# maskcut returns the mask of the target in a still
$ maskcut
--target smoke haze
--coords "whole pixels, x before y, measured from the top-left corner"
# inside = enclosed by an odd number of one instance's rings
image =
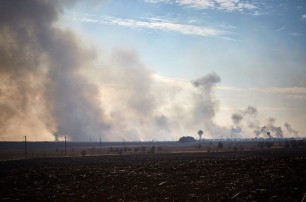
[[[215,86],[222,81],[220,76],[215,73],[208,74],[188,83],[180,81],[170,81],[159,77],[142,63],[137,53],[121,48],[103,56],[103,62],[97,59],[102,53],[98,54],[97,50],[85,46],[81,38],[70,30],[64,29],[55,25],[63,11],[63,6],[59,1],[33,0],[22,1],[2,0],[0,4],[0,112],[0,135],[7,138],[20,138],[25,135],[38,139],[47,134],[52,134],[57,139],[67,135],[70,140],[81,141],[87,141],[91,138],[96,139],[100,137],[104,140],[118,140],[124,138],[128,140],[155,139],[162,139],[191,134],[195,134],[200,129],[204,130],[204,136],[209,135],[213,137],[229,137],[232,133],[236,136],[253,134],[264,136],[267,131],[271,131],[273,137],[283,137],[284,134],[297,136],[298,132],[288,123],[284,124],[286,132],[271,119],[266,124],[261,125],[257,117],[257,108],[250,106],[232,115],[233,128],[218,125],[214,119],[219,108],[219,101],[215,95]],[[69,7],[75,2],[71,1]]]
[[[85,140],[92,135],[103,135],[110,126],[105,122],[103,111],[99,105],[99,92],[96,86],[92,84],[79,73],[80,69],[85,67],[87,61],[95,58],[95,53],[80,46],[75,35],[68,31],[57,28],[53,25],[61,13],[62,9],[57,1],[9,1],[5,0],[0,2],[0,42],[2,47],[0,55],[0,61],[1,75],[8,83],[9,87],[2,92],[1,117],[6,117],[1,120],[1,129],[8,133],[17,131],[9,128],[21,125],[31,130],[26,133],[33,133],[32,128],[37,130],[40,122],[57,138],[66,135],[75,140]],[[37,116],[33,114],[33,110],[37,110]]]
[[[257,112],[258,110],[254,107],[249,105],[246,109],[232,114],[232,121],[234,126],[232,130],[232,135],[234,135],[238,136],[242,133],[249,133],[251,130],[258,138],[261,134],[261,137],[276,138],[283,138],[284,136],[284,132],[281,126],[277,126],[275,122],[276,122],[276,119],[271,117],[268,120],[262,127],[260,124],[260,122],[257,116]],[[298,134],[298,132],[292,128],[290,124],[286,123],[284,125],[287,131],[286,136],[289,137],[296,137]]]

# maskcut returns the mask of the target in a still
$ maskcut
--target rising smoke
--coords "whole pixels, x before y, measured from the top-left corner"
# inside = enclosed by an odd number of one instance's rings
[[[294,130],[291,125],[292,124],[286,123],[284,125],[288,133],[291,137],[297,137],[298,135],[298,131]]]
[[[0,70],[2,79],[8,87],[4,90],[2,87],[0,116],[3,117],[0,122],[2,131],[10,132],[9,129],[18,125],[26,125],[27,128],[37,128],[40,122],[44,124],[47,129],[55,135],[55,138],[65,135],[69,136],[72,140],[86,140],[90,136],[104,135],[109,128],[109,126],[99,104],[99,92],[96,86],[92,84],[84,77],[80,74],[80,70],[86,67],[86,62],[95,58],[95,52],[84,49],[80,44],[76,36],[67,30],[56,28],[54,24],[63,10],[58,1],[29,0],[25,1],[18,1],[4,0],[0,2],[0,42],[1,46],[0,55]],[[39,117],[38,121],[32,117]]]
[[[38,138],[44,133],[53,133],[55,140],[65,135],[72,140],[81,141],[101,137],[105,140],[121,139],[123,137],[129,140],[138,140],[143,137],[147,137],[159,139],[196,133],[200,129],[214,137],[245,134],[250,131],[258,136],[265,136],[269,130],[274,137],[281,137],[285,134],[297,136],[298,132],[292,128],[290,124],[285,123],[285,133],[280,126],[275,126],[275,120],[271,119],[262,127],[257,117],[257,108],[250,106],[232,115],[233,129],[217,125],[214,119],[217,112],[219,103],[214,93],[215,87],[222,79],[214,72],[183,85],[189,90],[173,87],[171,83],[163,83],[154,78],[154,73],[145,66],[135,52],[124,50],[114,50],[107,59],[97,66],[95,74],[97,78],[85,73],[91,71],[91,64],[97,60],[97,51],[83,46],[80,38],[71,31],[55,26],[63,11],[63,3],[56,0],[29,0],[25,1],[3,0],[0,3],[0,108],[0,136],[15,134],[19,137],[24,135],[35,134]],[[75,1],[69,1],[70,6]]]
[[[221,82],[220,76],[215,73],[212,73],[197,79],[192,82],[193,86],[195,87],[197,91],[194,95],[193,100],[192,119],[193,123],[192,124],[196,126],[205,130],[204,132],[218,137],[228,136],[229,130],[225,127],[220,126],[216,124],[214,120],[216,113],[218,110],[219,103],[215,95],[214,91],[217,83]]]
[[[194,101],[195,101],[193,113],[194,115],[194,120],[192,121],[199,122],[210,122],[211,120],[215,115],[216,111],[218,107],[218,103],[216,99],[214,98],[213,89],[217,83],[221,81],[220,77],[215,73],[211,73],[198,79],[194,81],[193,80],[193,84],[198,90],[199,91],[195,95]]]
[[[284,132],[281,126],[279,126],[275,125],[276,119],[271,117],[264,126],[261,126],[257,116],[257,110],[256,108],[252,106],[248,106],[246,109],[232,114],[232,121],[234,126],[232,130],[232,135],[240,136],[238,135],[244,132],[245,133],[250,132],[251,129],[256,136],[257,137],[261,137],[259,136],[271,138],[275,137],[276,138],[280,138],[284,137]],[[298,132],[292,128],[290,124],[286,123],[284,125],[287,130],[287,134],[285,135],[292,137],[292,136],[296,137],[298,134]]]

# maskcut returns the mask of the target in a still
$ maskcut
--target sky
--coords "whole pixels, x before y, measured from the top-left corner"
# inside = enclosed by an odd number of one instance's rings
[[[306,39],[306,0],[271,0],[255,1],[233,0],[125,0],[40,2],[32,0],[26,5],[16,1],[0,3],[12,4],[11,9],[1,16],[5,25],[1,26],[0,42],[5,44],[7,57],[3,56],[2,68],[0,104],[2,113],[0,124],[7,126],[0,132],[3,139],[19,140],[26,134],[34,140],[51,140],[61,138],[66,135],[72,140],[81,141],[101,138],[106,141],[133,140],[175,140],[182,136],[190,135],[197,138],[197,130],[204,130],[203,138],[252,137],[267,137],[266,132],[270,130],[273,137],[306,137]],[[20,57],[29,64],[29,68],[14,64],[9,56],[17,53],[14,48],[24,43],[33,54],[40,54],[35,60],[32,54],[24,54]],[[20,87],[25,83],[30,86],[23,93],[18,103],[11,105],[9,101],[21,93]],[[37,13],[38,18],[45,15],[37,11],[42,6],[50,15],[41,19],[34,19],[31,12]],[[13,35],[20,29],[25,29],[29,37]],[[16,42],[15,46],[5,42],[9,39]],[[4,67],[13,67],[14,71],[7,71]],[[9,113],[19,107],[21,112]],[[27,69],[28,74],[20,73],[22,69]],[[32,117],[27,121],[23,121],[25,117]],[[16,21],[25,23],[26,28]],[[37,75],[42,81],[37,82]],[[18,122],[19,128],[13,127]]]

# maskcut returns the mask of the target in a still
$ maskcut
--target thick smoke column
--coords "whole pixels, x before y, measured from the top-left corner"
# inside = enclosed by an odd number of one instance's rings
[[[12,124],[19,124],[14,120],[23,119],[28,119],[39,116],[40,120],[50,132],[59,135],[68,135],[73,140],[88,140],[88,136],[101,136],[109,127],[100,108],[99,97],[99,90],[84,77],[80,72],[85,67],[87,62],[94,58],[95,54],[85,49],[80,46],[77,39],[71,32],[57,28],[54,25],[62,9],[58,1],[29,0],[25,1],[3,0],[0,3],[0,42],[1,46],[0,55],[0,66],[1,80],[5,79],[9,82],[9,89],[1,89],[1,95],[0,116],[5,118],[0,118],[0,123],[2,130],[10,128]]]
[[[159,138],[163,138],[156,129],[169,131],[167,124],[167,117],[157,110],[161,103],[163,96],[153,89],[154,84],[153,72],[146,67],[141,61],[137,53],[131,50],[119,49],[113,49],[96,71],[95,75],[98,75],[97,79],[102,89],[105,96],[104,101],[104,107],[110,115],[110,120],[113,126],[110,132],[113,139],[122,139],[123,135],[127,140],[137,140],[142,139],[146,136]]]
[[[207,131],[211,134],[221,136],[228,135],[228,130],[224,128],[219,126],[215,123],[213,119],[218,108],[218,102],[214,96],[214,86],[222,80],[216,73],[211,73],[204,76],[192,82],[193,86],[198,90],[194,96],[194,105],[192,113],[193,115],[193,124],[197,124],[198,127],[203,129]]]
[[[197,121],[206,122],[204,121],[209,121],[215,116],[215,112],[217,107],[217,104],[213,97],[212,90],[215,85],[221,81],[220,77],[215,73],[211,73],[196,80],[192,82],[194,86],[199,89],[199,94],[196,95],[194,110],[194,117]]]

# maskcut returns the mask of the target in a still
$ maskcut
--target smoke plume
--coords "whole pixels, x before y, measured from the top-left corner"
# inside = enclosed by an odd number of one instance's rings
[[[231,116],[233,122],[235,125],[239,125],[242,119],[243,119],[243,115],[238,113],[236,113],[232,114],[232,118]]]
[[[152,139],[162,139],[170,137],[179,137],[183,135],[196,135],[197,130],[204,129],[204,137],[208,134],[212,137],[228,136],[232,133],[237,136],[241,134],[254,133],[258,136],[265,135],[269,132],[275,137],[281,137],[285,135],[295,135],[299,133],[289,124],[285,122],[285,130],[275,124],[275,120],[271,119],[265,124],[261,125],[257,117],[257,108],[250,106],[231,115],[233,125],[232,130],[226,127],[219,126],[214,119],[217,112],[219,103],[215,96],[214,88],[222,80],[215,72],[199,78],[191,82],[181,81],[166,81],[161,78],[156,78],[155,74],[142,63],[138,55],[134,51],[120,49],[114,50],[108,55],[104,55],[93,48],[86,47],[79,36],[68,30],[60,27],[57,23],[63,13],[63,6],[71,6],[75,1],[39,0],[0,0],[0,136],[9,137],[13,134],[20,138],[25,135],[41,138],[45,134],[54,134],[54,140],[66,135],[71,140],[80,141],[97,140],[100,136],[104,140],[118,140],[124,138],[128,140]]]
[[[9,87],[1,89],[1,105],[0,116],[6,118],[1,118],[0,122],[2,131],[13,133],[12,124],[26,127],[27,128],[36,128],[40,125],[55,134],[55,138],[65,135],[69,136],[73,140],[88,140],[88,136],[98,136],[103,135],[109,127],[99,104],[99,92],[96,86],[90,83],[85,77],[80,74],[81,69],[86,67],[86,63],[95,57],[95,53],[81,46],[77,37],[72,33],[66,30],[57,28],[54,24],[63,10],[58,1],[31,0],[23,1],[4,0],[0,2],[0,42],[1,46],[0,55],[0,66],[1,80]]]
[[[193,86],[197,89],[197,91],[194,96],[193,113],[193,119],[192,117],[193,123],[197,124],[199,128],[201,128],[209,132],[210,134],[219,136],[228,135],[228,129],[222,127],[217,124],[213,120],[218,109],[218,101],[214,95],[214,88],[222,79],[215,73],[211,73],[198,79],[192,82]]]
[[[284,125],[287,130],[288,134],[292,137],[296,137],[298,135],[298,131],[294,130],[291,125],[292,124],[286,123]]]
[[[276,138],[280,138],[284,137],[284,133],[282,127],[275,124],[276,120],[275,118],[269,118],[267,122],[264,126],[261,126],[257,116],[257,110],[256,108],[252,106],[248,106],[246,109],[232,114],[232,119],[234,127],[232,130],[232,134],[238,135],[243,132],[246,133],[253,131],[258,138],[261,134],[261,136],[270,138],[274,137]],[[293,129],[289,123],[285,123],[284,125],[287,130],[288,134],[286,135],[290,136],[292,135],[297,136],[298,132]]]
[[[193,84],[198,90],[197,94],[195,94],[194,115],[195,120],[193,120],[197,122],[201,122],[210,121],[215,115],[215,113],[217,109],[217,103],[214,99],[213,94],[213,87],[215,87],[215,85],[221,81],[220,77],[215,73],[212,73],[207,75],[193,81]]]
[[[231,117],[234,126],[231,132],[231,136],[234,137],[240,136],[240,133],[246,128],[253,129],[255,133],[257,133],[258,127],[257,113],[257,109],[256,108],[252,106],[248,106],[245,110],[243,110],[233,113]]]

